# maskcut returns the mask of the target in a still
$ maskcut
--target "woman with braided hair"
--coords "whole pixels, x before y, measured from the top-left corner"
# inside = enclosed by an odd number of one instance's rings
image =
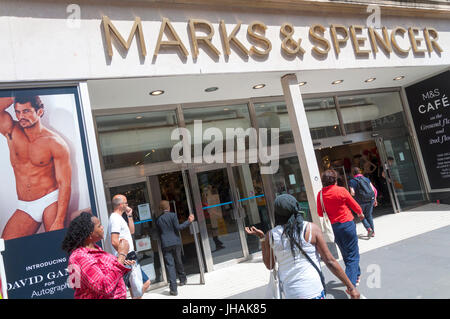
[[[275,227],[265,234],[255,227],[245,227],[247,234],[259,236],[261,243],[263,260],[266,267],[271,270],[276,259],[278,263],[278,272],[280,284],[284,296],[289,299],[325,299],[325,282],[320,267],[320,258],[334,275],[339,278],[347,288],[346,292],[354,299],[359,299],[360,295],[329,250],[319,227],[313,223],[304,221],[300,212],[300,207],[296,199],[292,195],[284,194],[275,198]]]
[[[74,299],[126,299],[126,290],[123,275],[131,270],[123,265],[132,265],[135,262],[125,260],[129,247],[127,240],[119,240],[118,257],[104,251],[95,243],[104,238],[104,231],[99,219],[87,212],[83,212],[70,223],[68,230],[62,244],[62,249],[70,255],[69,260],[68,267],[72,281],[71,284],[75,291]]]

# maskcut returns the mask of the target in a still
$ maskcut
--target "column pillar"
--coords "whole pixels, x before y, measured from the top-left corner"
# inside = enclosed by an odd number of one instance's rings
[[[317,213],[317,204],[316,200],[318,192],[321,190],[322,186],[319,169],[317,163],[306,115],[299,84],[295,74],[286,74],[281,78],[281,82],[289,116],[290,124],[294,138],[296,150],[306,190],[309,206],[311,211],[312,221],[316,224],[321,227],[321,220]]]

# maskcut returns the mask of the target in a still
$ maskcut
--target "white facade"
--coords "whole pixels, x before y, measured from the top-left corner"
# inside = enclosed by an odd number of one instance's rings
[[[1,82],[89,79],[212,74],[278,72],[299,72],[301,77],[302,72],[316,70],[328,70],[359,69],[383,67],[445,66],[450,64],[450,33],[447,20],[380,16],[381,26],[385,26],[390,32],[397,26],[419,28],[417,37],[424,38],[422,30],[426,27],[434,28],[439,34],[438,43],[444,51],[439,55],[434,51],[417,57],[411,52],[406,56],[401,56],[395,51],[388,56],[381,50],[375,56],[372,52],[365,58],[356,57],[350,38],[337,57],[332,42],[329,25],[336,24],[345,26],[358,25],[364,26],[361,36],[367,39],[361,49],[371,49],[367,28],[370,14],[355,16],[337,14],[333,16],[308,13],[302,15],[277,12],[272,14],[262,10],[257,12],[203,9],[190,7],[174,9],[147,4],[128,6],[99,1],[95,4],[81,3],[78,8],[81,20],[76,20],[78,11],[58,1],[46,2],[35,1],[24,4],[16,1],[1,1],[0,33],[3,37],[0,46],[2,71],[0,77]],[[224,20],[229,35],[238,22],[243,22],[237,37],[248,50],[255,42],[247,36],[247,26],[256,20],[268,26],[265,35],[273,45],[269,55],[263,58],[252,56],[243,58],[232,43],[230,57],[225,56],[219,26],[220,20]],[[140,55],[136,37],[127,53],[113,39],[113,58],[108,56],[102,23],[102,16],[107,16],[126,40],[136,17],[141,17],[147,57]],[[188,23],[191,18],[210,21],[215,32],[211,42],[221,54],[218,58],[200,47],[198,59],[193,59]],[[173,48],[168,52],[161,51],[157,57],[153,57],[163,17],[168,18],[189,53],[186,59]],[[285,23],[291,23],[295,29],[293,37],[302,39],[301,45],[306,52],[303,57],[289,57],[281,51],[282,39],[279,28]],[[324,37],[330,42],[331,48],[326,58],[314,56],[311,51],[313,44],[308,34],[310,27],[315,24],[322,24],[326,29]],[[400,47],[407,49],[412,45],[406,33],[404,40],[399,33],[396,38]],[[421,41],[419,48],[426,49],[425,41]],[[258,49],[264,49],[264,45],[257,44]],[[200,37],[205,32],[197,31]]]

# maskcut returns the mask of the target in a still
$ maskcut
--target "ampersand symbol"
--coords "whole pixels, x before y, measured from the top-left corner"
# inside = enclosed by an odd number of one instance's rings
[[[292,55],[296,55],[299,51],[302,55],[306,52],[305,51],[301,46],[301,38],[297,41],[293,39],[294,29],[294,28],[291,24],[287,23],[286,23],[281,26],[280,33],[285,37],[283,41],[282,42],[282,48],[286,53]]]

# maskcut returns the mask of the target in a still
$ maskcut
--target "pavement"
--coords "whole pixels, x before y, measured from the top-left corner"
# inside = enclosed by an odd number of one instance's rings
[[[450,251],[449,247],[450,239],[450,205],[432,203],[414,209],[395,214],[386,214],[375,218],[375,237],[370,239],[366,237],[367,232],[361,223],[357,223],[357,231],[359,239],[361,276],[361,283],[358,288],[361,294],[367,299],[428,298],[450,298]],[[205,273],[205,285],[200,284],[200,275],[189,275],[187,285],[178,287],[178,296],[170,296],[168,286],[152,290],[143,295],[143,299],[264,299],[269,276],[269,272],[265,267],[262,261],[261,253],[252,255],[253,259],[224,267],[220,267],[209,273]],[[322,266],[328,289],[327,299],[344,299],[348,297],[342,284],[327,268]],[[342,266],[343,262],[339,259]]]

